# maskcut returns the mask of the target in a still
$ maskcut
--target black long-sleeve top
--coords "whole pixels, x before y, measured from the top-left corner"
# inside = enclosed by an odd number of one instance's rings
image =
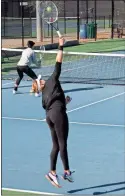
[[[54,72],[52,74],[45,83],[45,86],[43,90],[42,91],[42,104],[43,108],[47,111],[53,108],[58,107],[64,107],[62,108],[66,109],[66,105],[64,91],[62,89],[59,79],[59,77],[61,73],[61,64],[62,63],[56,62]]]

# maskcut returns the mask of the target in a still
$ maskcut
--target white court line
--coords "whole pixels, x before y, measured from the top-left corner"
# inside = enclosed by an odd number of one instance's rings
[[[14,83],[15,82],[10,82],[8,83],[2,84],[2,86],[6,86],[6,85]]]
[[[81,106],[71,110],[67,111],[67,113],[72,113],[70,112],[76,111],[89,106],[94,105],[98,103],[100,103],[114,98],[122,95],[125,94],[125,92],[122,92],[122,93],[109,97],[106,98],[95,102],[93,102],[89,104]]]
[[[47,120],[45,119],[32,119],[26,118],[22,118],[18,117],[20,118],[16,117],[2,117],[3,119],[12,120],[16,120],[27,121],[31,121],[44,122]]]
[[[107,100],[112,99],[121,95],[125,94],[125,92],[118,94],[104,99],[91,103],[77,108],[67,111],[67,113],[68,113],[81,109],[89,106],[94,105],[98,103],[103,102]],[[44,122],[47,120],[45,119],[40,119],[42,120],[38,119],[34,119],[22,118],[8,117],[1,117],[4,119],[13,120],[17,120],[32,121]],[[91,123],[84,123],[85,126],[85,124],[88,125],[103,126],[114,126],[117,127],[115,126],[120,127],[124,127],[124,125],[113,125],[105,124]],[[84,124],[79,122],[78,122],[74,122],[74,124]],[[72,123],[73,125],[73,122],[68,122],[71,124]]]
[[[89,123],[79,122],[75,122],[69,121],[69,124],[86,125],[95,126],[99,126],[114,127],[120,127],[125,128],[125,125],[115,124],[107,124],[95,123],[87,122]],[[43,122],[47,121],[44,119],[33,119],[23,118],[9,117],[1,117],[4,119],[9,120],[13,120],[28,121]]]
[[[111,124],[104,124],[94,123],[90,123],[76,122],[68,122],[71,124],[86,125],[99,126],[113,127],[120,127],[125,128],[125,125]]]
[[[110,97],[94,102],[83,106],[67,111],[67,113],[68,113],[81,109],[95,104],[106,101],[107,100],[112,99],[121,95],[125,94],[125,92],[123,92],[121,93]],[[45,119],[40,119],[42,120],[38,119],[34,119],[22,118],[8,117],[1,117],[4,119],[13,120],[17,120],[32,121],[44,122],[47,120]],[[114,126],[117,127],[115,126],[120,127],[124,127],[124,125],[111,125],[105,124],[91,123],[86,123],[86,125],[89,124],[89,125],[92,124],[90,125],[103,126]],[[76,123],[79,124],[83,124],[83,123],[78,122],[74,122],[75,125]],[[71,124],[71,122],[69,122],[70,124]],[[73,123],[72,121],[72,125]],[[85,122],[84,124],[85,125]]]
[[[54,195],[52,196],[56,195],[63,196],[62,194],[51,193],[43,192],[34,191],[26,190],[16,189],[6,188],[2,188],[2,190],[8,191],[19,192],[24,193],[37,194],[42,196],[43,195],[52,195],[50,196]]]

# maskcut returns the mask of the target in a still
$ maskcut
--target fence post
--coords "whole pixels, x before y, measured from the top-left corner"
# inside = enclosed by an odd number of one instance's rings
[[[96,9],[97,8],[96,5],[97,1],[95,0],[94,2],[95,14],[95,42],[97,38],[97,23],[96,25],[97,20]]]
[[[5,25],[5,20],[6,22],[5,16],[6,18],[5,11],[5,1],[3,4],[4,8],[3,6],[4,11],[3,14],[4,14],[3,19],[4,31],[4,38],[5,36],[5,28],[6,30]]]
[[[88,0],[86,0],[86,22],[88,25]]]
[[[79,24],[80,26],[79,19],[79,0],[77,0],[77,40],[79,40]]]
[[[51,44],[53,44],[53,26],[51,24]]]
[[[65,0],[64,1],[64,32],[66,35],[66,16],[65,3],[66,3]]]
[[[51,25],[47,24],[48,34],[48,38],[49,36],[50,26]]]
[[[22,26],[22,45],[24,48],[24,15],[23,4],[23,0],[21,0],[21,12]]]
[[[39,41],[43,41],[42,28],[42,20],[40,16],[39,11],[40,1],[36,0],[36,24],[37,38],[38,43]]]
[[[32,22],[32,17],[29,6],[28,9],[28,13],[30,20],[30,37],[32,37],[32,24],[33,20]]]
[[[114,28],[114,0],[112,0],[111,4],[112,2],[112,18],[111,31],[111,37],[113,40],[114,36],[114,32],[113,34]]]
[[[105,22],[105,15],[104,17],[104,30],[106,25]]]

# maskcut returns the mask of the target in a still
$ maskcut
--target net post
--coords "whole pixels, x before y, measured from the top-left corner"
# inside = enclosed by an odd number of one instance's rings
[[[39,0],[36,0],[36,24],[37,38],[37,42],[43,41],[42,34],[42,20],[40,16],[39,10],[40,2]]]

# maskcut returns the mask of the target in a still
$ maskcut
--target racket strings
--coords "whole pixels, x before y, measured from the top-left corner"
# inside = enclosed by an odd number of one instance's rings
[[[59,30],[58,21],[58,9],[56,5],[51,1],[51,2],[49,1],[45,1],[47,2],[42,2],[40,5],[40,10],[39,8],[40,14],[42,18],[45,22],[53,27],[54,27],[54,28],[56,31],[59,37],[61,38],[62,36]]]
[[[58,11],[56,5],[52,2],[46,2],[45,4],[41,5],[42,7],[43,8],[39,10],[43,10],[43,17],[46,22],[50,23],[54,23],[58,18]]]

